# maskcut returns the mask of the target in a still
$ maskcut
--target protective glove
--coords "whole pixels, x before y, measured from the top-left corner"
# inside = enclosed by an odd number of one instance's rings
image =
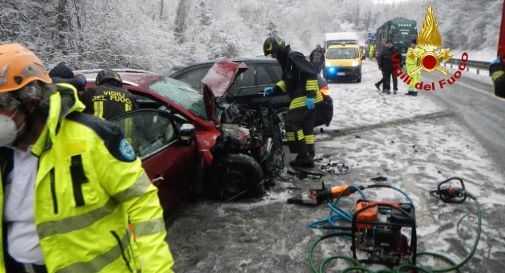
[[[74,76],[74,74],[71,68],[63,62],[61,62],[49,71],[49,76],[52,78],[56,77],[65,78],[73,78]]]
[[[264,92],[264,96],[268,96],[272,94],[273,94],[274,90],[274,88],[270,86],[269,87],[265,87],[263,91]]]
[[[307,98],[306,101],[306,105],[307,109],[311,110],[315,108],[315,103],[314,98]]]
[[[86,79],[84,75],[80,74],[70,78],[64,78],[56,76],[51,79],[53,79],[53,83],[66,83],[74,86],[77,90],[78,91],[83,91],[85,88],[86,83]]]

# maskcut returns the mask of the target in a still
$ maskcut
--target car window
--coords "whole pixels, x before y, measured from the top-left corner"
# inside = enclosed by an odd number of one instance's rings
[[[261,65],[257,65],[256,67],[255,65],[256,73],[256,85],[270,85],[275,83],[272,79],[265,66]]]
[[[183,107],[198,116],[207,120],[207,116],[203,99],[203,95],[198,91],[194,89],[186,83],[173,79],[167,76],[164,76],[159,79],[148,86],[150,90],[161,95]]]
[[[133,147],[134,151],[141,159],[158,152],[169,145],[177,139],[174,127],[169,116],[163,113],[154,111],[146,111],[140,110],[138,111],[130,112],[123,115],[119,116],[111,121],[118,125],[121,129],[124,135]]]
[[[244,72],[239,75],[234,83],[231,88],[232,89],[236,89],[244,87],[254,86],[255,84],[254,70],[253,68],[249,68]]]
[[[189,71],[182,75],[177,78],[179,80],[188,84],[192,87],[197,90],[202,90],[202,85],[201,81],[203,78],[207,73],[209,69],[209,67],[202,67],[204,68],[200,68]]]
[[[280,81],[282,76],[282,69],[280,65],[270,65],[269,67],[271,72],[272,72],[274,77],[276,77],[273,79],[275,83],[276,82]]]

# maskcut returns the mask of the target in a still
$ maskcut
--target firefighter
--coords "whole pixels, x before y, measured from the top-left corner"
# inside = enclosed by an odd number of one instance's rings
[[[93,116],[81,113],[85,106],[77,99],[76,89],[68,84],[51,84],[51,79],[37,55],[18,44],[0,45],[0,160],[0,196],[2,221],[0,243],[0,273],[13,272],[19,273],[88,272],[159,272],[172,273],[173,259],[167,244],[163,216],[156,189],[149,180],[132,148],[122,135],[118,127]],[[129,229],[129,223],[133,226],[135,239]]]
[[[490,75],[494,84],[495,88],[495,95],[502,98],[505,98],[505,70],[503,66],[500,61],[500,58],[496,58],[491,64],[489,69]]]
[[[415,39],[410,43],[410,47],[408,48],[406,61],[405,61],[407,73],[411,78],[408,91],[405,95],[417,96],[418,93],[415,87],[415,86],[419,81],[421,76],[421,72],[420,70],[415,73],[412,73],[412,70],[419,66],[419,59],[413,52],[420,49],[415,48],[417,47],[417,40]]]
[[[98,73],[95,82],[97,87],[87,90],[81,97],[82,102],[85,104],[86,108],[83,112],[92,114],[96,116],[107,120],[125,112],[133,110],[137,108],[136,103],[131,93],[123,87],[121,78],[119,74],[109,69],[104,69]]]
[[[285,125],[288,144],[291,153],[297,153],[296,159],[288,163],[293,167],[314,167],[314,163],[313,158],[315,154],[315,139],[313,130],[315,117],[315,104],[323,100],[322,96],[319,91],[318,84],[317,75],[311,63],[306,60],[303,54],[299,52],[291,51],[290,46],[285,44],[284,40],[276,36],[270,36],[264,41],[263,49],[265,56],[270,55],[278,61],[282,68],[282,76],[280,81],[276,83],[275,88],[269,87],[265,88],[264,93],[268,95],[274,92],[288,92],[290,99],[290,103]]]

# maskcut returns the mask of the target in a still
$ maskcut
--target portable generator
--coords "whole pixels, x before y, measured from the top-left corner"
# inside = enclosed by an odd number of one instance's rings
[[[352,242],[351,249],[353,253],[353,258],[361,262],[369,264],[381,264],[390,267],[406,263],[411,264],[415,264],[416,250],[417,246],[416,233],[415,210],[413,205],[409,203],[385,202],[371,201],[360,199],[356,204],[352,221]]]

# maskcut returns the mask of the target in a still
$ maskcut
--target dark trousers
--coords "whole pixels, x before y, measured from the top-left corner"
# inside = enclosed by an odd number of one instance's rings
[[[313,63],[313,65],[317,73],[320,74],[321,70],[322,67],[320,63]]]
[[[315,140],[313,131],[315,118],[315,109],[309,110],[305,107],[300,107],[288,110],[285,126],[289,149],[291,153],[295,153],[298,154],[298,157],[302,157],[313,156],[314,150],[314,144]]]
[[[391,90],[390,86],[391,78],[392,76],[393,80],[393,86],[394,90],[398,90],[398,80],[396,75],[391,71],[386,71],[382,70],[383,78],[381,81],[383,82],[383,90]]]

